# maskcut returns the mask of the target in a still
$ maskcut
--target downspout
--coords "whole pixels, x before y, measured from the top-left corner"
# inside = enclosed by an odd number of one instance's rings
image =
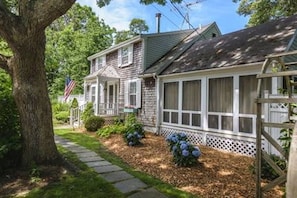
[[[161,110],[161,106],[160,95],[161,95],[160,78],[157,78],[157,77],[154,73],[153,78],[155,79],[156,85],[155,83],[156,89],[156,96],[157,98],[156,103],[157,101],[156,108],[156,134],[159,135],[161,134],[160,129],[161,131],[161,126],[160,128],[161,122],[161,117],[160,119],[161,113],[160,114]]]

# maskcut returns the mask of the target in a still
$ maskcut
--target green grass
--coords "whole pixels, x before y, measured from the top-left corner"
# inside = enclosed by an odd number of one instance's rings
[[[111,197],[124,198],[125,196],[121,192],[116,189],[109,183],[103,179],[95,172],[89,168],[83,163],[72,153],[62,147],[58,147],[59,151],[66,159],[70,161],[82,170],[75,174],[71,173],[64,174],[60,180],[54,183],[52,183],[47,186],[43,188],[38,188],[31,191],[26,197],[31,198],[50,198],[54,197],[69,198],[83,198],[87,197],[90,198],[107,197]]]
[[[171,185],[165,183],[160,180],[142,172],[137,171],[133,169],[127,164],[118,157],[112,153],[107,150],[103,145],[101,145],[99,141],[95,138],[82,133],[78,133],[73,131],[70,129],[56,129],[55,134],[59,135],[64,138],[66,138],[97,153],[106,160],[112,163],[121,167],[127,172],[128,172],[136,177],[140,179],[148,185],[155,188],[166,195],[171,198],[193,198],[197,197],[189,193],[181,191]]]

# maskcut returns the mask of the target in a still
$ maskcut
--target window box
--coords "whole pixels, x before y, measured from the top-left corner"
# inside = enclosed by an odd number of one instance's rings
[[[137,113],[138,109],[134,108],[125,107],[124,110],[125,113]]]

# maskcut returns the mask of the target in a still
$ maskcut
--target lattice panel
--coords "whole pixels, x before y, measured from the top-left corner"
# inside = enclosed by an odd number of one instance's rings
[[[189,141],[190,142],[194,144],[203,144],[203,134],[201,133],[192,132],[181,130],[169,128],[163,128],[162,126],[161,131],[161,135],[165,137],[167,137],[169,135],[176,133],[184,133],[186,134]]]
[[[211,147],[213,148],[220,149],[232,152],[240,153],[245,155],[254,156],[255,156],[256,152],[256,146],[254,142],[245,141],[243,140],[238,140],[227,138],[220,137],[211,135],[207,135],[206,140],[206,145]]]
[[[114,122],[114,117],[104,117],[105,122],[104,123],[105,126],[112,125]]]

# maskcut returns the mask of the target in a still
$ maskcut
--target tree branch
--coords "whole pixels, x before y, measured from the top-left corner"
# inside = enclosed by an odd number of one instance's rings
[[[30,12],[28,20],[34,24],[30,24],[38,27],[37,29],[41,28],[44,29],[49,25],[56,19],[66,13],[72,6],[75,2],[77,0],[44,0],[34,1],[35,4],[33,10],[28,11],[28,7],[33,2],[29,0],[21,0],[22,4],[25,2],[28,4],[24,6],[20,6],[20,13],[26,13]]]
[[[9,67],[8,62],[10,58],[10,57],[2,55],[1,53],[0,55],[0,68],[4,69],[5,71],[11,75],[11,71],[12,72],[10,68]]]

